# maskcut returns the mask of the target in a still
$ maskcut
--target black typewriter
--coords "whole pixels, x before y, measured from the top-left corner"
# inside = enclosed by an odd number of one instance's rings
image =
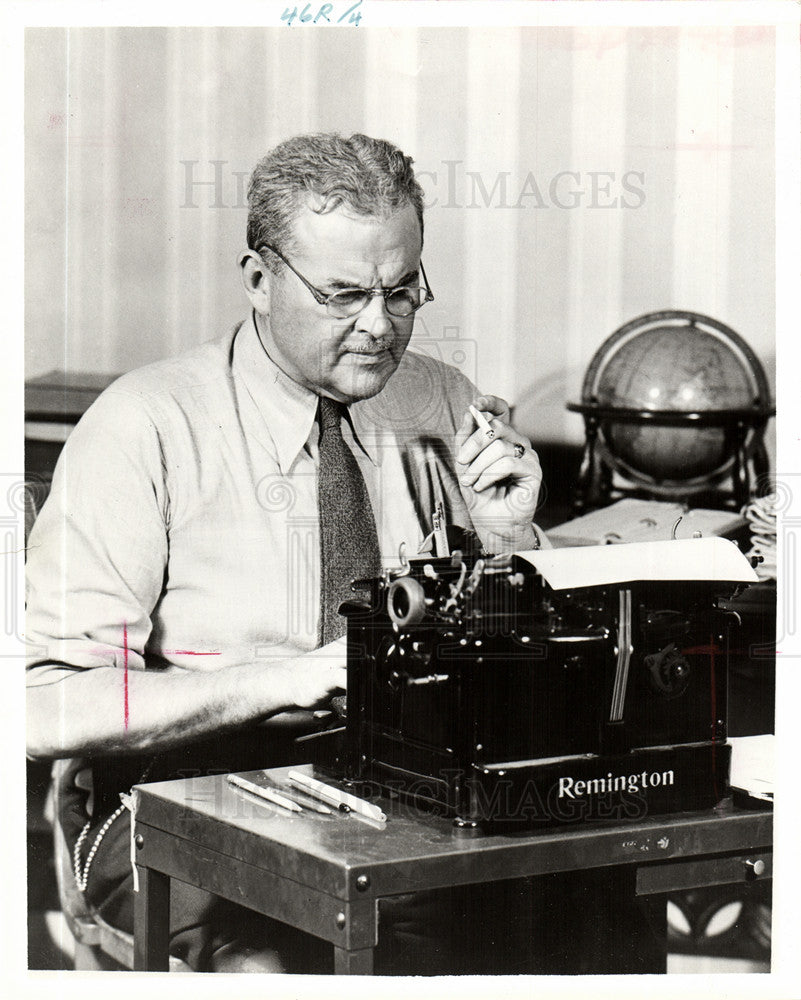
[[[398,569],[361,583],[370,599],[347,601],[348,689],[344,738],[328,769],[339,777],[453,816],[457,826],[534,827],[605,818],[623,820],[713,806],[728,793],[730,749],[726,741],[727,659],[735,618],[720,603],[757,577],[734,544],[721,538],[534,551],[501,556],[483,556],[475,539],[465,536],[451,554],[404,560]]]

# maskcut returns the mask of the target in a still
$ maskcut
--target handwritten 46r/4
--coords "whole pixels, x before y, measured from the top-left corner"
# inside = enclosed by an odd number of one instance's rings
[[[316,24],[321,21],[332,24],[340,24],[345,23],[357,25],[361,22],[362,13],[356,9],[362,5],[362,0],[358,0],[347,9],[340,16],[336,17],[335,10],[335,4],[329,3],[323,3],[314,15],[315,5],[306,4],[299,13],[297,6],[285,8],[280,19],[291,26],[296,20],[300,23],[309,23]]]

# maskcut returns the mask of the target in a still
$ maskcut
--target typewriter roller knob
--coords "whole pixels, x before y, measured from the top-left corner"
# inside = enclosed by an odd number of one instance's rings
[[[392,621],[399,626],[405,626],[417,624],[422,620],[425,614],[425,593],[419,582],[410,577],[401,577],[394,580],[389,587],[387,598],[388,613]]]

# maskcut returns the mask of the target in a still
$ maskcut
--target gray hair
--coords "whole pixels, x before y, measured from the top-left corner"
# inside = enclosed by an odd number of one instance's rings
[[[424,193],[412,170],[413,160],[392,143],[356,133],[347,139],[336,133],[318,133],[293,137],[280,144],[257,163],[251,177],[248,192],[247,242],[250,249],[257,251],[267,243],[286,253],[293,250],[293,223],[301,209],[307,206],[317,213],[323,214],[343,205],[359,215],[385,217],[408,205],[413,205],[419,220],[422,238]],[[270,266],[279,267],[274,257]]]

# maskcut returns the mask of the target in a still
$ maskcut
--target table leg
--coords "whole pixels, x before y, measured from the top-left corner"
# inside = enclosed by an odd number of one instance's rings
[[[335,975],[373,975],[374,951],[373,947],[350,951],[335,945],[334,949],[335,963]]]
[[[139,889],[134,895],[134,971],[169,971],[169,926],[170,877],[153,869],[137,865]]]

